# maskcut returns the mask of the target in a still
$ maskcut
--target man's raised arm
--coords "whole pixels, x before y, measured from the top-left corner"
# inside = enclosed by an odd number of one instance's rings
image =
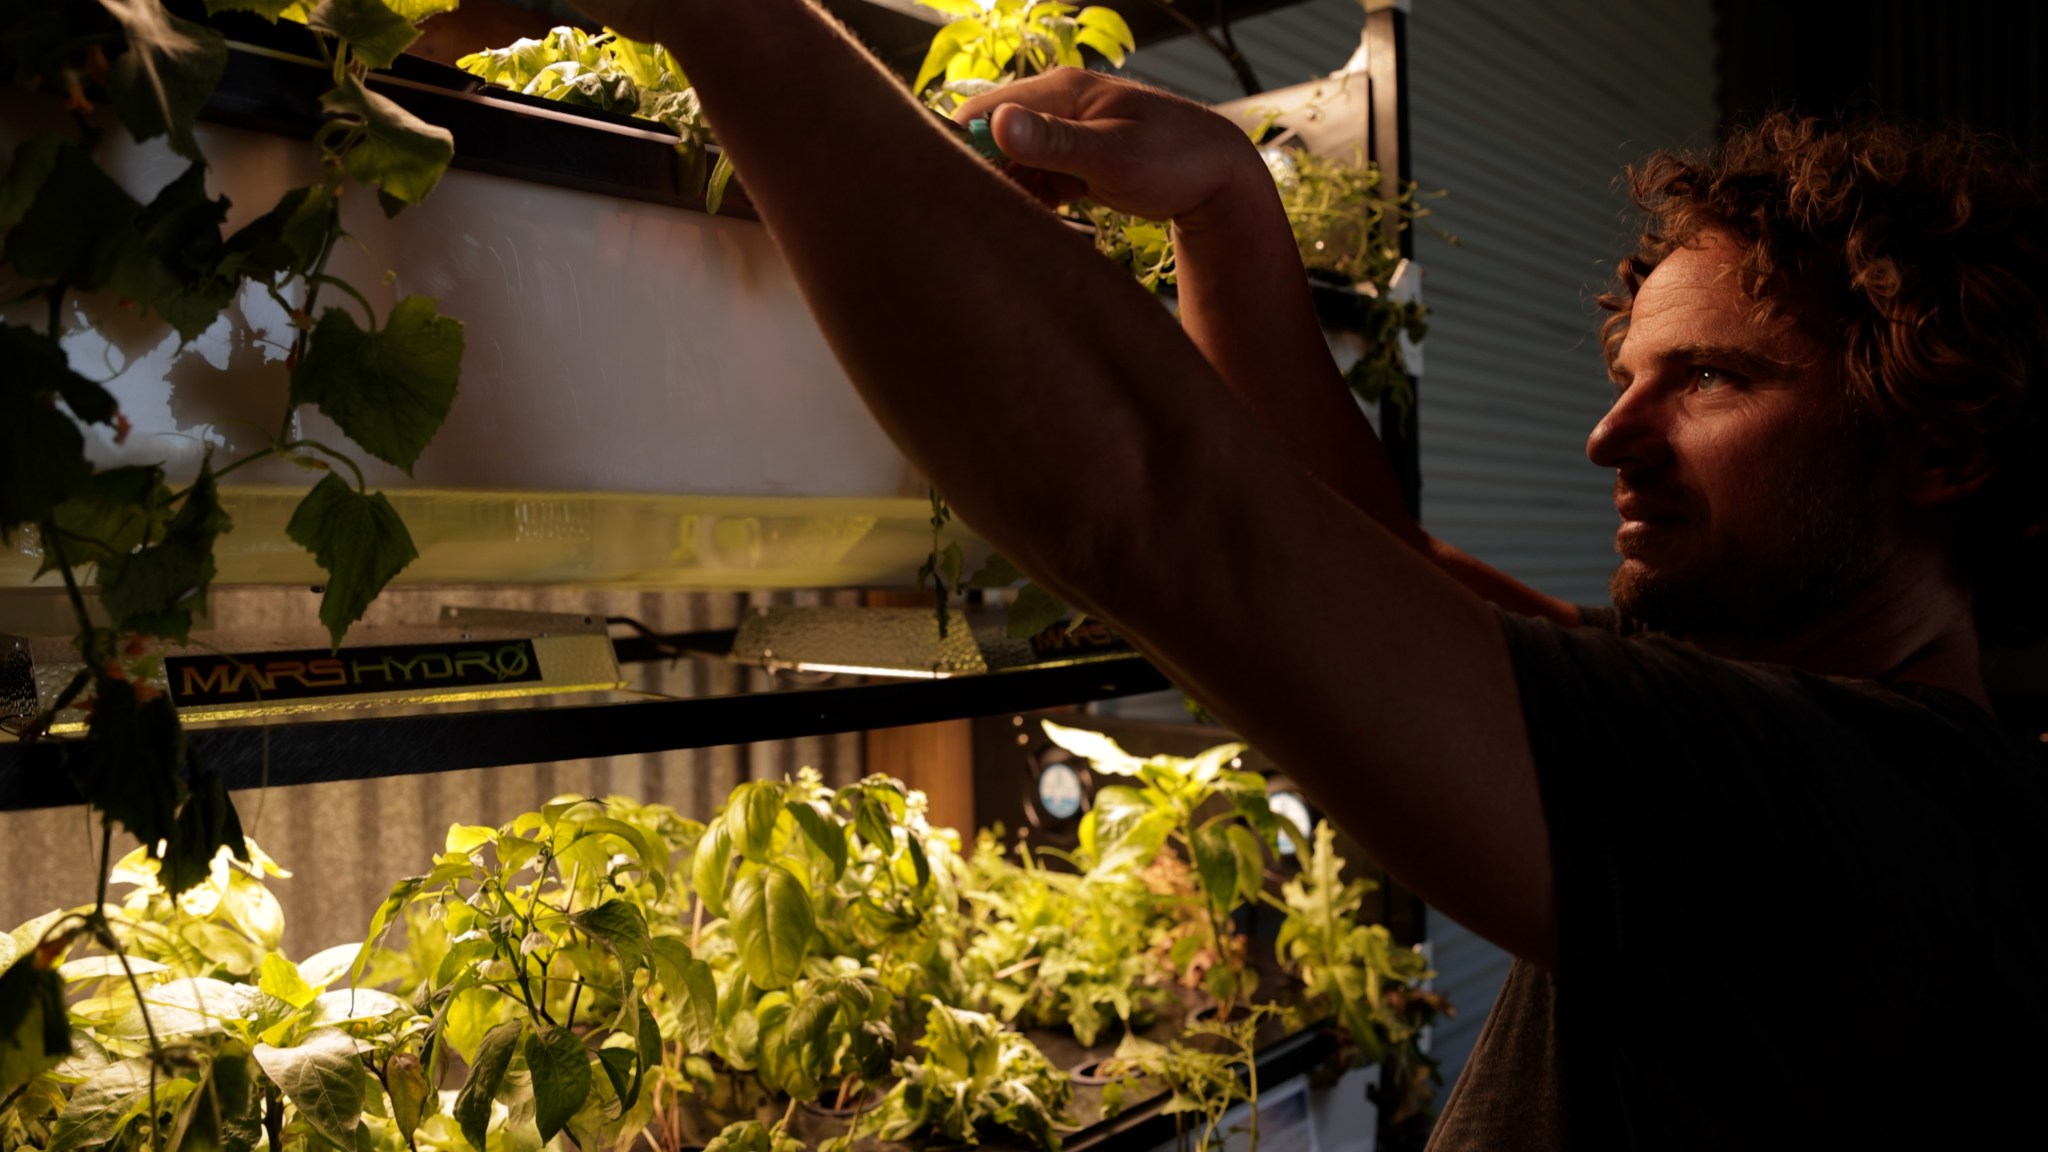
[[[1464,552],[1427,535],[1406,506],[1382,444],[1336,369],[1315,313],[1297,246],[1269,169],[1244,130],[1205,107],[1149,87],[1079,69],[1060,69],[972,98],[955,110],[954,119],[989,118],[998,143],[1031,187],[1056,199],[1087,199],[1139,217],[1173,222],[1181,327],[1239,400],[1320,479],[1480,597],[1511,611],[1574,626],[1580,621],[1577,606],[1540,593]]]
[[[681,62],[833,348],[883,427],[968,521],[1037,580],[1107,621],[1289,771],[1395,875],[1446,912],[1520,954],[1547,962],[1555,951],[1550,849],[1505,640],[1493,611],[1320,480],[1253,420],[1166,311],[1090,246],[931,122],[930,115],[807,0],[582,0],[587,11],[628,35],[662,41]]]

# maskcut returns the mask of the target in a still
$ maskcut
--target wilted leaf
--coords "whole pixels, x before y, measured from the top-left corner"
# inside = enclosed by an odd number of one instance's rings
[[[391,1057],[385,1068],[384,1079],[392,1106],[392,1114],[400,1135],[410,1147],[412,1136],[426,1115],[430,1089],[419,1057],[411,1052],[400,1052]]]
[[[474,1149],[486,1149],[486,1135],[493,1101],[508,1069],[524,1027],[521,1021],[509,1021],[493,1028],[485,1036],[471,1064],[469,1077],[457,1097],[452,1113],[462,1133]]]
[[[407,529],[383,493],[360,494],[337,474],[331,472],[302,499],[287,526],[287,535],[314,555],[316,562],[329,573],[319,615],[335,646],[392,578],[419,555]]]

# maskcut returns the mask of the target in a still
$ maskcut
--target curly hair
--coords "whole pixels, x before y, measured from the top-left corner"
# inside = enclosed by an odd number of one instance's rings
[[[1852,404],[1892,434],[1923,430],[1940,443],[1983,446],[1995,471],[1960,507],[1957,562],[1971,588],[1977,630],[1988,643],[2013,643],[2039,635],[2048,619],[2048,399],[2048,182],[2003,140],[1954,128],[1935,131],[1882,122],[1842,125],[1778,112],[1732,133],[1712,152],[1658,153],[1626,173],[1631,193],[1646,222],[1635,250],[1618,265],[1616,289],[1600,297],[1603,344],[1611,361],[1625,336],[1635,295],[1660,260],[1710,230],[1730,236],[1745,250],[1735,270],[1759,320],[1788,317],[1833,345]]]

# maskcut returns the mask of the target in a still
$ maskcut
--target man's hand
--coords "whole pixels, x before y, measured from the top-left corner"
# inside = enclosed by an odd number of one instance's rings
[[[953,114],[956,121],[988,118],[998,146],[1022,171],[1019,181],[1046,200],[1065,201],[1086,198],[1111,209],[1154,220],[1184,221],[1222,210],[1241,194],[1274,198],[1271,176],[1246,133],[1202,105],[1134,83],[1074,68],[1063,68],[986,93],[962,104]]]

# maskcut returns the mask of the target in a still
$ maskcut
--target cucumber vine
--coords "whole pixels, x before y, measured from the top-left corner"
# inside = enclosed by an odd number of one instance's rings
[[[9,291],[0,313],[0,489],[0,538],[41,553],[40,576],[56,573],[76,618],[80,671],[28,725],[24,738],[36,739],[62,717],[83,714],[90,737],[65,762],[81,796],[102,818],[97,903],[49,925],[0,978],[0,1017],[11,1058],[0,1061],[0,1096],[69,1052],[53,963],[76,940],[123,955],[123,937],[105,903],[116,824],[138,839],[162,886],[173,897],[209,879],[222,853],[248,863],[248,848],[223,778],[198,759],[158,678],[161,645],[187,642],[216,574],[215,543],[233,527],[219,482],[257,460],[283,457],[325,474],[295,509],[286,531],[327,572],[319,617],[336,644],[382,588],[418,555],[404,524],[348,453],[297,432],[300,407],[315,406],[364,451],[408,473],[445,418],[457,388],[464,332],[426,297],[403,297],[380,320],[365,294],[327,270],[344,231],[340,200],[353,186],[371,190],[387,215],[427,197],[454,155],[451,135],[423,122],[366,82],[418,36],[417,20],[455,6],[453,0],[329,0],[207,0],[207,13],[244,12],[305,23],[332,73],[313,143],[322,175],[231,234],[222,231],[230,201],[210,195],[198,116],[228,66],[228,39],[218,27],[172,14],[161,0],[18,0],[0,18],[0,74],[64,121],[17,144],[0,179],[0,261]],[[294,331],[281,367],[277,426],[262,449],[217,466],[209,453],[192,480],[174,488],[161,465],[96,466],[88,443],[122,445],[131,427],[106,383],[75,371],[63,342],[84,301],[150,314],[189,345],[248,292],[259,292],[289,315]],[[100,160],[115,130],[143,143],[162,137],[186,166],[143,203],[114,179]],[[151,1083],[171,1058],[149,1027]],[[88,573],[98,588],[99,616],[86,596]],[[331,289],[356,309],[321,300]]]

